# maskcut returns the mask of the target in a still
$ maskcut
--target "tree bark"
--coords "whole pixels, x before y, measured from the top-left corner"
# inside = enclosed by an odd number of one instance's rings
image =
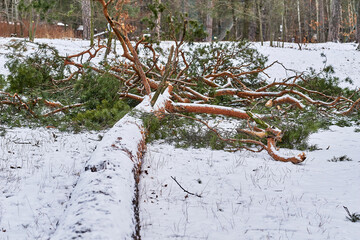
[[[250,14],[249,12],[251,8],[250,9],[251,4],[250,0],[245,0],[244,6],[243,17],[243,32],[242,37],[246,39],[249,39],[249,35],[250,19]]]
[[[316,11],[316,35],[317,41],[319,41],[320,33],[320,23],[319,8],[319,0],[317,0],[315,1]]]
[[[33,20],[34,10],[32,5],[31,4],[32,1],[30,1],[30,9],[29,24],[28,34],[29,36],[29,41],[33,42],[34,40],[33,30],[34,26],[33,27],[34,22]]]
[[[283,32],[281,32],[282,36],[281,34],[282,42],[282,47],[284,47],[284,42],[286,41],[287,29],[287,24],[286,20],[287,8],[286,2],[288,1],[284,0],[283,3],[282,20],[282,27],[281,31]]]
[[[319,23],[318,21],[319,26],[319,30],[318,41],[321,42],[325,42],[326,39],[325,34],[325,23],[324,16],[325,18],[324,5],[324,0],[316,0],[318,1],[319,15]]]
[[[256,18],[257,11],[256,0],[255,2],[251,2],[251,6],[250,6],[252,13],[253,15],[254,13],[254,17],[252,17],[250,21],[249,32],[249,40],[252,41],[256,41],[256,33],[258,26]]]
[[[340,17],[341,11],[340,0],[332,0],[331,11],[331,17],[329,23],[329,28],[328,41],[337,42],[341,39],[339,39],[340,25]]]
[[[155,29],[157,37],[157,39],[160,43],[161,39],[161,13],[159,10],[158,15],[158,16],[156,20],[156,25]],[[161,1],[163,0],[157,0],[157,3],[159,4],[163,3]]]
[[[83,32],[83,39],[85,39],[90,40],[91,32],[91,5],[90,0],[82,0],[81,2],[82,14]]]
[[[260,0],[257,0],[257,9],[258,13],[259,25],[259,32],[261,44],[263,47],[263,28],[262,23],[263,25],[262,19],[261,8],[261,4]]]
[[[357,7],[356,13],[357,11],[357,17],[356,32],[356,40],[359,44],[358,48],[360,51],[360,0],[357,0],[356,4],[357,3],[356,9]]]
[[[94,35],[95,31],[94,24],[94,3],[92,0],[90,3],[90,46],[94,46]]]
[[[307,13],[305,15],[304,20],[304,24],[306,27],[306,34],[304,34],[306,39],[306,42],[310,42],[312,37],[312,26],[311,28],[312,20],[312,1],[314,0],[308,0]]]
[[[274,7],[273,7],[275,3],[274,2],[273,0],[269,1],[269,22],[268,24],[269,28],[269,32],[270,46],[273,47],[274,35],[275,35],[274,28],[274,18],[273,13]]]
[[[5,8],[6,18],[7,24],[9,21],[9,5],[7,0],[5,0],[4,2]]]
[[[231,33],[230,37],[231,35],[230,40],[232,40],[236,41],[238,34],[237,30],[238,26],[237,19],[235,12],[235,1],[233,0],[231,0],[231,8],[232,22],[233,24],[231,29],[232,35]]]
[[[207,6],[206,23],[206,28],[208,36],[206,37],[206,41],[209,42],[213,41],[212,40],[213,34],[213,26],[212,28],[213,22],[212,12],[213,4],[213,0],[207,0]]]
[[[302,35],[301,20],[301,15],[300,8],[300,4],[299,0],[297,0],[297,11],[298,23],[299,39],[299,43],[303,42],[302,41]]]

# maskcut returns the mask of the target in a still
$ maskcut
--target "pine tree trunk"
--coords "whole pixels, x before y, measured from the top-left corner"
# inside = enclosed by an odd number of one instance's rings
[[[90,18],[90,46],[94,46],[94,35],[95,31],[94,26],[94,1],[91,1],[90,4],[90,13],[91,11]]]
[[[83,32],[83,39],[85,39],[89,40],[90,39],[91,31],[91,5],[90,0],[82,0],[81,2],[82,14]]]
[[[259,25],[259,32],[261,44],[263,47],[263,28],[262,23],[263,25],[262,19],[261,8],[261,4],[260,0],[257,0],[257,9],[258,13]]]
[[[320,33],[320,24],[319,9],[319,0],[317,0],[315,1],[316,13],[316,24],[317,22],[316,27],[316,40],[319,41]]]
[[[274,4],[272,0],[269,3],[269,10],[270,8],[269,15],[269,32],[270,46],[273,47],[274,35],[274,26],[273,21],[274,23],[273,17],[273,13],[272,15],[273,9],[273,4]]]
[[[281,35],[282,33],[281,39],[282,37],[282,47],[284,47],[284,43],[286,40],[286,33],[287,29],[286,24],[286,15],[287,9],[286,0],[284,0],[283,3],[282,21],[282,27],[281,31],[282,29]]]
[[[9,22],[9,5],[7,1],[8,0],[5,0],[4,3],[5,7],[6,21],[8,24]]]
[[[249,32],[249,40],[252,41],[256,41],[256,37],[257,27],[258,27],[257,22],[255,17],[252,17],[250,21]],[[257,9],[256,2],[251,1],[251,6],[250,8],[253,14],[256,15],[257,11]]]
[[[28,33],[29,41],[33,42],[34,41],[33,30],[33,26],[34,28],[33,24],[34,22],[33,20],[34,10],[31,4],[31,0],[30,3],[30,7],[31,5],[30,10],[29,22],[29,26]]]
[[[235,12],[235,4],[234,0],[231,0],[231,8],[232,22],[232,26],[231,30],[232,34],[230,36],[230,40],[232,40],[236,41],[238,35],[237,30],[237,18]]]
[[[250,14],[249,15],[250,7],[250,0],[245,0],[244,6],[243,17],[244,21],[243,22],[243,32],[242,37],[246,39],[249,39],[249,32],[250,22],[249,18]]]
[[[298,20],[299,30],[298,28],[299,32],[299,43],[303,42],[302,41],[302,35],[301,20],[301,15],[300,8],[300,4],[299,0],[297,0],[297,12]]]
[[[155,30],[157,37],[157,39],[160,43],[161,39],[161,12],[158,12],[158,16],[156,20],[156,25]],[[160,4],[162,3],[161,0],[156,1]]]
[[[356,40],[359,44],[358,48],[360,51],[360,0],[357,0],[357,4],[356,8],[357,16],[356,33]]]
[[[326,39],[325,34],[325,23],[324,16],[325,18],[324,5],[324,0],[317,0],[319,4],[319,30],[318,41],[321,42],[325,42]]]
[[[331,17],[329,21],[329,28],[328,41],[337,42],[341,39],[339,39],[340,25],[340,10],[341,12],[340,0],[332,0],[331,11]]]
[[[212,24],[213,26],[213,19],[211,11],[212,11],[213,5],[213,0],[207,0],[207,5],[206,22],[206,28],[208,36],[206,37],[206,41],[209,42],[213,41],[212,40],[213,34],[213,29]]]

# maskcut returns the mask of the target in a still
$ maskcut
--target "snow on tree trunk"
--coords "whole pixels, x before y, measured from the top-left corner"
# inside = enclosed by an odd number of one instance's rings
[[[150,97],[146,96],[142,102],[137,106],[133,112],[128,114],[119,121],[106,133],[87,163],[84,170],[81,174],[62,218],[54,234],[51,239],[56,240],[65,239],[92,239],[96,240],[107,239],[138,239],[139,230],[139,218],[136,208],[138,179],[142,161],[143,154],[145,150],[145,132],[142,121],[137,113],[158,111],[164,109],[165,101],[169,98],[168,90],[159,97],[154,107],[151,107],[150,101]]]

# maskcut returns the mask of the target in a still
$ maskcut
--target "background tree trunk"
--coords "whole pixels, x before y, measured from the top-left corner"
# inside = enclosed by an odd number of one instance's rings
[[[30,8],[29,12],[30,10],[29,23],[29,27],[28,31],[29,41],[33,42],[34,41],[34,37],[35,37],[33,33],[34,25],[33,16],[34,18],[34,10],[32,4],[31,6],[32,0],[30,0]]]
[[[94,22],[94,1],[91,1],[90,4],[90,46],[93,46],[94,44],[94,35],[95,31]]]
[[[320,18],[319,14],[320,16],[319,12],[320,14],[319,7],[319,0],[317,0],[315,1],[316,15],[316,37],[317,39],[315,40],[319,41],[320,33]]]
[[[257,6],[256,1],[252,2],[251,1],[251,6],[252,20],[250,21],[249,32],[249,40],[252,41],[256,41],[256,34],[258,25],[257,20],[257,16],[256,18],[257,12]]]
[[[299,29],[298,27],[299,35],[299,43],[303,42],[302,41],[302,34],[301,19],[300,4],[299,0],[297,0],[297,11],[298,23]]]
[[[245,0],[244,4],[243,19],[243,32],[242,37],[246,39],[249,39],[249,33],[250,23],[250,19],[251,1],[249,0]]]
[[[360,46],[360,0],[357,0],[356,3],[357,20],[356,29],[356,40],[359,44],[359,48]]]
[[[284,47],[284,43],[286,40],[287,30],[286,21],[287,7],[286,2],[288,1],[284,0],[283,0],[283,4],[282,19],[282,27],[281,32],[282,47]]]
[[[341,11],[340,0],[332,0],[331,9],[331,17],[329,23],[329,28],[328,41],[337,42],[341,39],[339,38],[340,26],[340,17]]]
[[[157,37],[157,40],[160,41],[161,41],[161,13],[159,10],[158,15],[158,16],[156,20],[156,25],[155,29]],[[160,4],[162,3],[162,0],[157,0],[157,3]]]
[[[262,24],[263,24],[262,20],[262,16],[261,12],[262,12],[261,0],[257,0],[257,9],[258,13],[259,25],[259,35],[262,47],[263,45],[263,28]]]
[[[273,9],[274,4],[274,1],[272,0],[269,1],[269,20],[268,24],[269,32],[270,46],[273,47],[274,35],[275,34],[274,31],[274,18],[273,13],[274,7]]]
[[[206,41],[209,42],[213,41],[212,40],[213,34],[213,21],[212,12],[211,12],[213,8],[213,0],[207,0],[207,6],[206,23],[206,28],[208,36],[206,37]]]
[[[326,38],[325,33],[325,21],[324,17],[325,15],[324,8],[324,4],[323,0],[317,0],[319,5],[319,30],[318,41],[321,42],[325,42]]]
[[[5,8],[6,20],[8,24],[9,21],[9,4],[7,0],[4,0],[4,4]]]
[[[237,28],[238,26],[237,17],[235,13],[235,0],[231,0],[231,9],[232,21],[232,25],[230,37],[230,40],[232,40],[236,41],[238,36]]]
[[[90,40],[91,30],[91,4],[90,0],[82,0],[81,3],[82,14],[83,32],[83,39],[85,39]]]

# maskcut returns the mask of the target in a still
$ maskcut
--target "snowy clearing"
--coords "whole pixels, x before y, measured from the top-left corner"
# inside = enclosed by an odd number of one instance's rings
[[[360,144],[360,133],[354,133],[354,128],[344,128],[334,127],[329,131],[317,133],[311,137],[310,142],[318,144],[322,150],[307,153],[309,158],[301,166],[273,161],[267,154],[256,154],[247,152],[229,153],[222,151],[176,149],[172,146],[165,144],[152,144],[148,148],[143,167],[149,174],[143,174],[140,184],[141,194],[140,204],[143,239],[309,239],[356,239],[360,232],[359,224],[346,220],[343,205],[358,211],[360,200],[360,159],[358,151]],[[345,154],[353,160],[349,162],[328,162],[333,157]],[[171,176],[175,177],[184,188],[190,192],[201,194],[201,198],[187,194],[175,183]]]
[[[145,239],[337,239],[358,239],[360,235],[360,222],[354,223],[346,219],[345,205],[352,212],[360,212],[360,136],[359,127],[342,128],[334,126],[328,130],[313,134],[308,141],[312,144],[317,144],[321,150],[307,152],[308,158],[302,165],[274,161],[265,153],[256,154],[247,152],[230,153],[205,149],[177,149],[170,145],[161,143],[150,144],[145,155],[139,189],[141,237]],[[0,239],[68,239],[74,236],[79,239],[129,239],[134,227],[131,205],[134,183],[132,172],[133,162],[116,148],[110,147],[112,143],[129,146],[139,140],[139,129],[123,130],[130,122],[123,119],[100,141],[99,135],[103,136],[104,132],[75,134],[59,132],[53,129],[6,128],[0,139]],[[322,52],[327,56],[327,63],[334,66],[335,75],[343,79],[349,76],[354,82],[354,87],[360,87],[360,51],[355,50],[356,44],[309,44],[298,50],[297,44],[286,44],[286,48],[273,48],[255,43],[255,47],[262,53],[269,56],[269,63],[277,60],[289,68],[304,72],[310,67],[320,70],[323,66]],[[63,55],[76,53],[87,48],[89,42],[78,40],[58,40],[39,39],[35,41],[55,46]],[[4,66],[6,49],[9,38],[0,38],[0,74],[8,74]],[[95,173],[85,171],[86,166],[101,164],[104,160],[119,164]],[[286,77],[283,69],[275,67],[266,71],[271,77],[279,79]],[[348,156],[352,161],[332,162],[332,157]],[[197,197],[183,191],[173,178],[186,190],[202,196]],[[83,227],[73,228],[73,223],[81,221]],[[110,175],[117,184],[112,185],[113,181],[106,182]],[[86,196],[87,205],[82,203],[81,196]],[[124,142],[118,142],[120,136]],[[291,150],[284,150],[285,155]]]

